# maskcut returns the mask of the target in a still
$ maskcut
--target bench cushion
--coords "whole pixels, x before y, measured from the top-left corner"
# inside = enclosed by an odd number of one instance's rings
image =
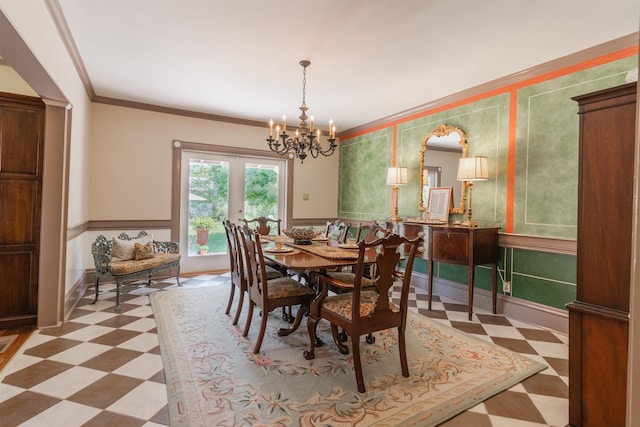
[[[180,260],[180,254],[168,253],[155,253],[153,257],[148,259],[138,260],[112,261],[110,263],[114,275],[121,276],[155,268]]]

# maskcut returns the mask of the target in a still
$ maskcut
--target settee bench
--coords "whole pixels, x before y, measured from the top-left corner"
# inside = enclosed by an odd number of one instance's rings
[[[112,278],[116,284],[116,312],[121,310],[120,295],[122,284],[142,278],[147,278],[147,286],[151,285],[151,278],[154,273],[175,267],[177,268],[176,281],[179,286],[180,261],[179,246],[177,242],[166,242],[156,241],[145,231],[140,231],[137,236],[131,237],[122,232],[117,238],[109,239],[100,234],[92,244],[92,253],[96,270],[95,287],[95,297],[92,305],[97,302],[99,294],[99,286],[101,278]]]

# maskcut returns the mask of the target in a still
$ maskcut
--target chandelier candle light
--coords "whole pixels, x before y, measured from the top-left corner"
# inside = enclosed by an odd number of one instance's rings
[[[392,185],[395,193],[395,199],[394,214],[391,218],[392,221],[402,221],[402,219],[398,214],[398,189],[400,185],[404,185],[408,183],[407,174],[407,167],[389,167],[387,174],[387,185]]]
[[[308,109],[306,105],[306,70],[311,61],[303,60],[299,62],[303,69],[303,85],[302,104],[299,108],[301,112],[300,118],[300,123],[293,138],[289,138],[287,131],[286,116],[283,116],[281,124],[276,124],[275,129],[275,140],[274,137],[274,124],[273,120],[269,120],[269,137],[267,141],[271,150],[276,153],[282,156],[290,152],[303,163],[304,160],[310,153],[313,158],[317,158],[320,154],[324,156],[329,156],[333,154],[337,145],[335,135],[335,127],[332,120],[329,121],[329,138],[326,138],[330,145],[324,149],[320,144],[320,138],[321,132],[319,128],[314,131],[314,120],[313,116],[308,117],[307,114]],[[309,124],[306,123],[309,118]]]
[[[467,220],[461,223],[462,226],[471,227],[476,227],[477,223],[472,220],[472,195],[473,181],[483,181],[488,180],[488,161],[487,157],[481,156],[472,157],[460,158],[458,167],[457,176],[457,181],[467,181],[469,190],[469,201],[467,211]]]

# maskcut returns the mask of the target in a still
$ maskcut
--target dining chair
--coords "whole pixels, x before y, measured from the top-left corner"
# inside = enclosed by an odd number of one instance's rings
[[[246,291],[246,281],[244,265],[241,254],[239,249],[237,229],[236,225],[227,220],[223,221],[226,234],[230,263],[231,289],[228,303],[224,314],[229,314],[233,303],[236,287],[239,293],[238,306],[233,321],[233,325],[237,325],[241,312]]]
[[[350,234],[350,230],[352,227],[352,225],[344,222],[339,219],[334,221],[330,220],[326,222],[324,233],[323,232],[324,237],[335,240],[339,243],[345,243],[347,238]]]
[[[245,218],[240,220],[249,226],[253,226],[254,230],[263,235],[269,235],[272,229],[272,225],[276,227],[277,235],[281,235],[281,227],[282,219],[274,219],[269,217],[261,216],[250,220]]]
[[[373,220],[372,222],[362,223],[357,226],[356,233],[356,241],[359,242],[362,240],[368,241],[372,241],[379,237],[383,237],[391,233],[391,230],[387,228],[382,226]]]
[[[231,289],[228,303],[224,314],[229,314],[234,301],[236,287],[239,293],[238,306],[232,324],[237,326],[243,306],[244,299],[247,289],[246,278],[248,274],[247,269],[242,256],[242,242],[239,234],[240,228],[229,220],[225,220],[223,223],[226,232],[228,249],[230,262]],[[273,279],[284,276],[280,271],[269,266],[266,266],[266,274],[268,279]]]
[[[276,308],[300,305],[296,314],[293,324],[288,329],[282,328],[278,330],[278,336],[284,336],[288,335],[297,329],[304,315],[309,309],[311,303],[315,297],[315,292],[310,288],[288,276],[281,277],[269,280],[267,276],[266,269],[260,238],[260,234],[252,230],[245,224],[240,233],[242,244],[244,260],[247,266],[247,292],[249,296],[249,307],[243,337],[248,335],[250,328],[254,309],[256,305],[262,309],[262,317],[260,329],[253,352],[257,354],[260,350],[263,340],[268,318],[268,314]]]
[[[261,216],[251,220],[244,218],[240,220],[245,223],[243,224],[250,226],[254,223],[253,229],[260,235],[269,235],[272,229],[270,224],[276,224],[277,236],[281,235],[281,227],[282,219],[274,219],[267,217]],[[294,320],[291,307],[282,307],[282,314],[283,320],[291,322]],[[278,264],[267,261],[267,270],[272,269],[280,271],[281,275],[287,275],[287,270],[282,270]]]
[[[310,337],[310,348],[304,351],[305,360],[315,359],[315,345],[321,343],[316,336],[317,323],[322,319],[330,321],[332,336],[341,354],[349,354],[349,348],[339,339],[338,328],[342,328],[351,338],[354,366],[358,391],[365,392],[365,388],[360,355],[360,336],[391,328],[397,328],[400,360],[402,375],[407,378],[409,374],[406,352],[405,335],[411,274],[417,249],[423,238],[419,236],[412,240],[393,234],[369,242],[361,241],[359,245],[359,254],[355,270],[356,278],[351,292],[334,295],[329,295],[327,276],[320,273],[315,273],[322,288],[317,298],[313,301],[307,321],[308,332]],[[390,302],[390,291],[394,284],[394,272],[404,249],[408,249],[405,267],[405,274],[402,284],[399,303]],[[372,280],[375,287],[366,289],[363,286],[366,263],[366,252],[372,249],[376,251],[376,275]]]
[[[374,222],[370,223],[362,223],[356,227],[356,240],[359,244],[360,241],[370,242],[379,238],[388,236],[391,231]],[[342,269],[342,270],[326,272],[331,279],[335,279],[335,283],[328,279],[330,287],[334,287],[333,292],[340,293],[352,289],[355,278],[355,274],[353,269],[348,270]],[[366,272],[362,282],[363,286],[371,286],[372,282],[368,279],[375,273],[371,270],[375,269],[375,264],[369,264],[369,272]]]

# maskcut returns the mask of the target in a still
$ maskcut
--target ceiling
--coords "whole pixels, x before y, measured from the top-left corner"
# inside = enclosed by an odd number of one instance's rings
[[[119,99],[267,123],[286,114],[288,124],[296,124],[302,97],[302,68],[298,61],[308,59],[306,103],[318,126],[327,130],[328,120],[334,119],[338,133],[370,123],[441,98],[638,31],[640,17],[638,0],[241,0],[45,0],[62,14],[56,18],[76,49],[91,97]]]

